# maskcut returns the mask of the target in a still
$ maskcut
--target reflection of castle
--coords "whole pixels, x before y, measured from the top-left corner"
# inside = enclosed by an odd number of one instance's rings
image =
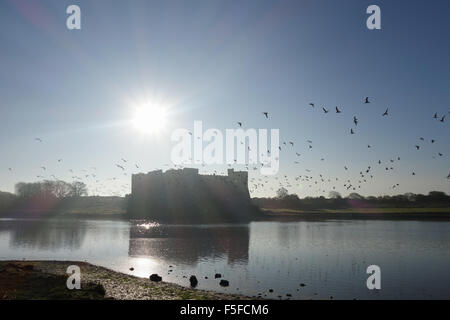
[[[138,225],[132,225],[130,231],[129,252],[129,256],[149,257],[168,260],[178,263],[194,265],[199,261],[206,258],[226,258],[228,264],[243,263],[248,263],[249,237],[249,225],[234,224],[234,225],[195,226],[171,225],[159,225],[148,228]]]
[[[228,169],[228,176],[208,175],[198,175],[198,169],[187,168],[180,170],[169,170],[163,173],[160,169],[146,174],[136,174],[132,176],[132,191],[129,204],[129,215],[133,218],[146,218],[163,221],[174,222],[211,222],[248,220],[255,211],[250,204],[250,198],[248,188],[248,172],[236,172],[232,169]]]

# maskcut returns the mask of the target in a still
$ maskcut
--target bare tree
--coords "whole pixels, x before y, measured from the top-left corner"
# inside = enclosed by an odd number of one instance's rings
[[[85,183],[78,181],[76,181],[71,184],[71,189],[70,196],[72,197],[76,197],[87,196],[88,194],[88,192],[87,187]]]
[[[287,189],[283,187],[282,186],[279,190],[278,188],[276,195],[277,193],[277,198],[281,199],[286,198],[289,194]]]
[[[334,199],[338,199],[342,198],[341,194],[339,192],[332,190],[334,191],[330,191],[329,194],[329,198]]]

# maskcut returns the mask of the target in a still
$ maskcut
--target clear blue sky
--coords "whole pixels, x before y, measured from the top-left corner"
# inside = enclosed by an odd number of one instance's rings
[[[171,132],[178,127],[192,130],[194,120],[202,120],[205,128],[235,128],[240,120],[245,128],[280,128],[281,141],[295,141],[295,148],[285,147],[280,154],[281,168],[278,177],[262,177],[251,171],[250,177],[267,183],[253,192],[253,196],[273,195],[286,174],[290,183],[289,191],[304,196],[328,195],[333,186],[345,195],[349,193],[342,185],[348,178],[357,186],[359,172],[371,165],[374,178],[355,191],[365,195],[376,195],[441,190],[450,193],[450,179],[445,179],[450,171],[450,42],[450,1],[334,1],[203,0],[175,1],[43,1],[8,0],[0,2],[0,191],[13,191],[15,182],[40,180],[37,175],[70,181],[73,174],[83,178],[95,194],[123,194],[129,192],[130,173],[151,170],[170,164]],[[170,106],[169,123],[158,136],[144,135],[130,124],[134,108],[144,101]],[[372,4],[380,5],[382,15],[382,30],[371,31],[366,28],[366,8]],[[82,30],[72,31],[66,28],[66,7],[72,4],[81,6]],[[339,182],[314,185],[294,177],[308,175],[316,182],[320,175],[330,180],[338,178]],[[349,134],[354,115],[360,119],[354,136]],[[448,115],[444,124],[432,118],[435,112]],[[125,175],[116,165],[122,158],[127,159]],[[224,171],[226,166],[210,168],[201,168],[201,172]],[[372,104],[364,105],[363,99],[371,96]],[[342,114],[334,113],[335,106],[341,106]],[[262,116],[262,111],[269,111],[269,121]],[[322,105],[331,110],[327,115],[322,112]],[[389,117],[380,116],[388,106]],[[308,149],[308,139],[313,140],[313,149]],[[389,188],[396,183],[401,184],[395,190]],[[310,101],[316,104],[315,110],[309,106]],[[386,173],[385,166],[395,167]],[[399,156],[402,160],[389,163]]]

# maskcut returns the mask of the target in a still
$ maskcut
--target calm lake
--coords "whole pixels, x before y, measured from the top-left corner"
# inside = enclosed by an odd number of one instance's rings
[[[255,222],[243,225],[159,225],[141,222],[90,220],[34,220],[0,219],[0,260],[81,260],[140,277],[147,277],[154,272],[160,274],[164,281],[189,286],[189,275],[196,275],[199,280],[198,288],[253,296],[259,293],[264,297],[286,299],[289,293],[292,299],[361,299],[450,299],[450,221],[402,221],[372,220],[270,222]],[[381,290],[368,290],[366,268],[373,264],[381,267]],[[226,288],[219,287],[219,279],[214,279],[214,273],[221,273],[224,279],[229,280],[230,286]]]

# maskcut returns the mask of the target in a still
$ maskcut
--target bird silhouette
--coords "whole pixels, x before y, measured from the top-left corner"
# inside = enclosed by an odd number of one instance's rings
[[[433,118],[438,119],[438,114],[436,112],[433,117]]]
[[[241,122],[237,122],[240,128],[241,126],[242,128],[242,123]]]
[[[370,97],[366,97],[365,100],[366,105],[367,104],[370,103],[369,98]]]
[[[314,108],[315,106],[315,104],[314,103],[310,103],[308,104]]]
[[[263,112],[263,113],[268,120],[268,112]]]
[[[389,108],[385,109],[387,110],[381,115],[383,116],[387,116],[388,114]]]
[[[324,113],[328,113],[330,111],[324,108],[326,107],[321,108],[323,109]]]
[[[123,166],[116,164],[117,167],[123,170],[125,170],[125,168]]]
[[[354,134],[354,132],[352,128],[350,132],[352,134]]]
[[[358,125],[358,120],[356,116],[354,116],[353,121],[356,127],[357,123]]]
[[[416,145],[415,146],[418,151],[420,148],[420,146]]]
[[[441,117],[443,118],[440,119],[440,122],[444,122],[446,117],[445,115]]]
[[[341,109],[340,111],[339,109],[336,105],[335,110],[336,108],[336,113],[341,113]]]
[[[42,139],[38,138],[35,138],[35,141],[42,142]]]

